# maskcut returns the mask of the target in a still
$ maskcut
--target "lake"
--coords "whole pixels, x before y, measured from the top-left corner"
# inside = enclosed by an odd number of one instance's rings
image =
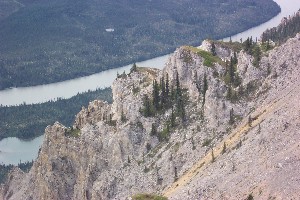
[[[35,159],[36,158],[38,154],[38,150],[40,147],[42,143],[43,139],[43,135],[42,135],[30,141],[24,141],[20,140],[17,138],[13,137],[2,139],[0,142],[0,164],[12,164],[16,165],[21,162],[31,161]]]
[[[125,70],[127,73],[132,65],[128,65],[123,67],[102,72],[89,76],[56,83],[30,87],[18,88],[14,88],[0,91],[0,104],[10,106],[25,103],[29,104],[36,103],[45,102],[50,100],[54,100],[60,97],[65,98],[70,98],[78,93],[110,86],[116,77],[117,72],[121,73]],[[30,161],[36,158],[38,150],[42,142],[43,136],[41,136],[31,141],[21,141],[16,138],[7,138],[0,141],[0,163],[9,164],[16,164],[22,161]],[[278,25],[282,18],[294,14],[300,7],[300,0],[275,0],[275,2],[279,4],[282,10],[282,12],[267,22],[231,37],[233,41],[239,41],[241,37],[244,41],[247,37],[251,36],[254,38],[258,37],[259,38],[263,31]],[[137,63],[138,66],[162,68],[170,55],[167,55],[148,60],[143,62]],[[229,38],[225,38],[224,40],[229,40]]]

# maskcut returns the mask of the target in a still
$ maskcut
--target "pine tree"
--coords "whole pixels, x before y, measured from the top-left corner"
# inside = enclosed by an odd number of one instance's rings
[[[178,178],[177,169],[177,167],[174,167],[174,176],[175,182]]]
[[[171,114],[171,127],[175,127],[175,116],[173,107],[172,105]]]
[[[112,114],[109,114],[109,123],[111,126],[112,122]]]
[[[232,98],[232,90],[231,86],[229,86],[227,91],[227,95],[226,96],[228,100],[231,100]]]
[[[234,66],[233,59],[231,56],[229,67],[229,73],[230,79],[230,83],[233,84],[235,80],[235,71]]]
[[[243,46],[244,44],[244,51],[249,52],[250,48],[251,44],[250,46],[250,41],[249,37],[244,41]]]
[[[181,91],[180,84],[179,75],[177,71],[176,73],[176,96],[177,96],[181,95]]]
[[[154,80],[153,83],[153,104],[156,111],[159,110],[159,104],[160,100],[159,91],[159,87],[156,80]]]
[[[234,61],[234,65],[236,65],[238,63],[237,54],[238,53],[234,52],[233,61]]]
[[[151,116],[152,112],[151,114],[151,106],[149,98],[147,94],[144,96],[143,104],[144,106],[143,113],[145,117],[147,117]]]
[[[211,52],[213,56],[216,56],[216,47],[214,43],[215,42],[212,42],[211,47]]]
[[[127,120],[123,110],[123,109],[122,107],[121,114],[121,120],[122,122],[126,122]]]
[[[253,49],[253,55],[254,59],[253,64],[255,67],[259,67],[259,63],[261,59],[261,51],[259,46],[257,44]]]
[[[161,79],[161,84],[160,82],[161,90],[161,98],[160,96],[161,104],[161,108],[163,109],[166,102],[166,97],[164,96],[166,96],[165,92],[166,94],[165,90],[165,86],[164,75]]]
[[[135,62],[130,70],[130,73],[135,72],[137,71],[137,67]]]
[[[171,84],[171,93],[170,98],[172,102],[175,98],[175,92],[173,84]]]
[[[234,112],[233,107],[230,111],[230,115],[229,124],[232,124],[230,125],[234,124]]]
[[[165,89],[165,95],[168,100],[169,96],[169,77],[167,72],[166,76],[166,80]]]
[[[248,120],[248,124],[251,128],[252,124],[252,119],[251,115],[249,115]]]
[[[150,135],[155,136],[153,135],[157,135],[157,129],[155,124],[153,123],[152,122],[152,126]]]

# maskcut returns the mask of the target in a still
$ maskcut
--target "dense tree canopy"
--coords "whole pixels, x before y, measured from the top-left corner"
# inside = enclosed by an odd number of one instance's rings
[[[86,75],[172,52],[176,47],[187,44],[194,45],[198,44],[205,38],[221,38],[239,32],[268,20],[279,12],[280,8],[271,0],[253,0],[249,1],[233,0],[187,0],[183,1],[173,0],[154,0],[150,1],[130,0],[117,1],[105,0],[50,0],[31,1],[27,0],[20,0],[18,4],[14,1],[0,0],[0,89],[15,86],[27,86],[60,81]],[[12,4],[9,6],[1,6],[1,3]]]

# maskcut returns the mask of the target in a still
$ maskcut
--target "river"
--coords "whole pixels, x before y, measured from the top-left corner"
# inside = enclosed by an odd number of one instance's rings
[[[30,141],[26,141],[18,140],[20,139],[14,137],[6,138],[0,141],[0,164],[12,164],[16,165],[21,162],[31,161],[35,159],[36,158],[38,154],[38,150],[40,147],[42,143],[43,139],[43,135],[42,135]]]
[[[102,72],[89,76],[56,83],[30,87],[18,88],[14,88],[0,91],[0,104],[9,106],[21,104],[25,102],[26,104],[38,103],[56,99],[59,97],[66,98],[70,98],[78,93],[110,86],[116,77],[117,72],[121,73],[125,70],[127,73],[132,65],[128,65],[123,67]],[[39,147],[42,143],[43,135],[31,141],[21,141],[16,138],[7,138],[0,141],[0,163],[9,164],[16,164],[22,161],[30,161],[36,158]],[[238,34],[231,37],[233,41],[238,41],[242,38],[244,40],[250,36],[259,38],[263,31],[278,25],[282,18],[293,14],[299,10],[300,6],[300,0],[274,0],[281,8],[281,13],[267,22]],[[162,68],[170,55],[170,54],[167,55],[148,60],[143,62],[137,63],[138,66]],[[224,40],[229,40],[229,38],[225,38]]]
[[[287,17],[290,15],[292,15],[297,12],[300,8],[300,0],[272,0],[275,2],[281,7],[281,12],[270,20],[258,26],[249,29],[245,31],[232,36],[231,37],[232,41],[240,41],[241,38],[244,42],[244,40],[252,36],[253,39],[257,38],[259,39],[262,34],[265,30],[269,28],[276,27],[281,22],[282,18]],[[223,39],[225,41],[229,41],[230,37]]]
[[[93,91],[100,88],[110,87],[115,79],[118,73],[129,72],[133,64],[122,67],[108,70],[88,76],[65,81],[50,84],[34,86],[30,87],[25,87],[13,88],[0,91],[0,105],[7,106],[18,105],[24,103],[28,104],[32,104],[46,102],[50,100],[55,100],[58,98],[63,98],[67,99],[72,97],[79,93],[85,92],[89,90]],[[159,69],[162,69],[169,55],[158,57],[152,59],[137,63],[138,66],[143,67],[155,67]]]
[[[24,103],[29,104],[40,103],[59,98],[69,98],[79,93],[85,92],[89,90],[93,91],[98,88],[102,88],[111,86],[112,82],[116,77],[117,72],[121,73],[124,71],[128,72],[132,65],[128,65],[122,67],[108,70],[95,74],[88,76],[65,81],[50,84],[27,87],[12,88],[0,91],[0,105],[7,106],[19,105]],[[244,41],[247,37],[259,38],[263,31],[267,29],[278,25],[283,17],[289,16],[294,14],[300,7],[300,0],[274,0],[281,8],[281,13],[276,16],[267,22],[238,34],[231,36],[233,41],[240,41],[241,37]],[[149,60],[137,63],[138,66],[149,67],[153,67],[157,68],[162,69],[170,54],[154,58]],[[222,39],[228,41],[230,37]]]

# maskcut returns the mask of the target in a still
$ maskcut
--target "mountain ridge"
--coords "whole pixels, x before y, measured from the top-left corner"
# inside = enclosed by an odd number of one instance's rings
[[[297,198],[299,190],[299,180],[292,177],[297,177],[299,162],[297,158],[299,135],[297,134],[300,124],[298,117],[300,112],[298,104],[300,52],[300,33],[280,46],[263,53],[258,67],[254,66],[255,56],[250,55],[244,50],[237,52],[217,42],[203,41],[201,48],[179,47],[169,59],[163,70],[137,68],[127,75],[121,75],[114,82],[112,88],[114,101],[111,105],[98,100],[91,102],[88,108],[83,108],[77,115],[73,127],[65,127],[58,123],[47,127],[43,144],[38,157],[29,173],[25,174],[16,169],[10,175],[6,184],[1,187],[2,199],[128,199],[136,193],[163,193],[171,199],[195,199],[200,197],[214,199],[244,199],[251,195],[255,198],[265,199],[274,197],[283,199],[287,196]],[[178,82],[184,94],[189,94],[185,105],[186,117],[183,121],[180,115],[176,115],[174,127],[169,124],[174,114],[171,108],[155,112],[151,117],[144,116],[142,109],[145,105],[144,97],[154,95],[154,81],[169,76],[170,91],[174,91]],[[230,74],[232,59],[236,52],[237,62],[234,72],[234,79],[241,76],[241,82],[235,86],[225,75]],[[154,123],[157,127],[157,135],[151,135]],[[167,133],[166,139],[159,140],[161,133]],[[229,91],[237,95],[237,99],[229,95]],[[174,101],[175,108],[181,105]],[[215,61],[211,66],[209,61]]]

